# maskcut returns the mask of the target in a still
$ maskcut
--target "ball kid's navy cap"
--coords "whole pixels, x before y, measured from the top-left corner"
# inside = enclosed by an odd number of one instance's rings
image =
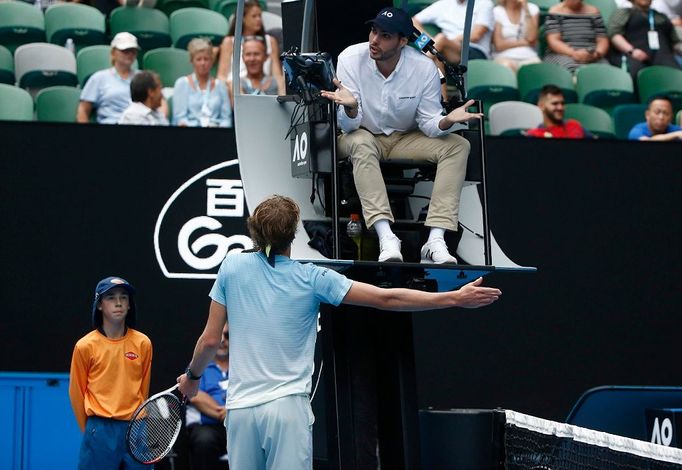
[[[120,287],[126,290],[130,297],[130,309],[126,317],[126,325],[132,328],[135,324],[136,318],[136,310],[133,298],[135,291],[134,287],[127,281],[121,277],[111,276],[99,281],[96,287],[95,295],[92,307],[92,319],[94,328],[99,328],[102,324],[102,314],[97,307],[99,302],[104,294],[113,288]]]
[[[366,24],[372,24],[384,31],[390,33],[398,33],[403,36],[409,38],[414,28],[411,18],[404,10],[393,7],[386,7],[380,11],[374,19],[366,21]]]

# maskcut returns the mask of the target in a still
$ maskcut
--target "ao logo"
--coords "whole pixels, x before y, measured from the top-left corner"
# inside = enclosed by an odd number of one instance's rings
[[[673,438],[673,429],[671,420],[665,417],[659,425],[659,419],[660,418],[656,417],[653,424],[653,428],[652,433],[651,442],[657,444],[661,444],[668,447],[671,443]]]
[[[154,234],[154,247],[158,263],[165,276],[169,278],[196,279],[212,279],[216,277],[217,268],[228,253],[253,248],[251,238],[239,232],[245,232],[245,211],[244,194],[238,168],[237,159],[215,165],[195,175],[179,187],[166,202],[157,219]]]
[[[294,143],[294,147],[292,159],[292,162],[303,162],[306,160],[308,148],[308,136],[307,132],[301,132],[301,134],[297,134]]]
[[[393,13],[389,11],[384,11],[382,14],[382,15],[390,18],[393,17]]]

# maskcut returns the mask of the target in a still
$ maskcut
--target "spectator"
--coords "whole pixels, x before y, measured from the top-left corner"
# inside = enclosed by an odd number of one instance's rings
[[[226,84],[221,80],[213,78],[210,74],[214,61],[211,43],[207,40],[202,38],[196,38],[189,41],[188,48],[191,63],[194,69],[192,74],[178,78],[175,83],[173,97],[173,123],[178,126],[201,127],[232,127],[232,121],[231,108]]]
[[[224,326],[221,339],[213,361],[208,364],[200,380],[198,394],[190,400],[190,404],[187,408],[186,417],[190,455],[193,470],[212,470],[225,469],[226,464],[220,461],[220,457],[226,454],[226,430],[225,425],[229,362],[229,334],[228,325]]]
[[[93,107],[97,114],[97,122],[101,124],[115,124],[119,122],[122,113],[131,104],[130,87],[132,78],[136,72],[131,68],[136,60],[139,48],[136,36],[126,32],[122,32],[115,35],[111,43],[111,60],[113,67],[96,72],[89,78],[82,91],[77,113],[77,121],[81,123],[89,123]]]
[[[682,27],[682,0],[653,0],[652,4],[652,8],[668,17],[671,21],[674,26]],[[628,0],[621,0],[626,1]]]
[[[418,29],[423,31],[423,24],[434,24],[442,30],[434,38],[435,46],[450,61],[456,63],[460,62],[467,5],[467,0],[438,0],[419,12],[413,18],[413,23]],[[470,37],[469,59],[489,59],[492,32],[494,28],[493,5],[490,0],[479,0],[475,2]]]
[[[628,70],[635,81],[638,73],[642,68],[652,65],[663,65],[678,68],[680,67],[675,57],[675,51],[682,55],[682,44],[671,21],[663,14],[651,8],[652,0],[632,0],[632,8],[621,8],[615,11],[610,18],[609,25],[609,32],[613,48],[626,57]],[[616,65],[620,65],[621,55],[617,57]],[[649,39],[654,33],[657,39]]]
[[[629,140],[635,140],[658,141],[677,141],[682,140],[682,127],[672,124],[673,116],[673,108],[671,100],[668,97],[662,96],[651,98],[645,114],[646,121],[635,125],[629,133]]]
[[[541,90],[539,95],[538,106],[541,110],[543,114],[543,123],[537,128],[526,131],[525,135],[533,137],[554,138],[568,138],[573,139],[594,138],[591,134],[585,130],[577,120],[572,119],[564,120],[564,111],[565,101],[562,90],[554,85],[545,85]]]
[[[71,361],[69,391],[70,401],[80,429],[84,432],[79,455],[79,469],[125,468],[142,470],[150,467],[136,462],[127,451],[125,438],[129,419],[148,396],[151,372],[152,354],[152,343],[146,335],[134,329],[136,318],[136,309],[134,299],[135,290],[127,281],[118,277],[107,277],[97,284],[91,313],[94,330],[80,339],[75,345]]]
[[[261,37],[255,36],[248,36],[244,38],[242,45],[242,54],[243,60],[246,66],[247,74],[241,81],[241,92],[245,94],[260,95],[285,95],[285,87],[283,77],[279,79],[271,75],[266,75],[263,67],[266,57],[266,47],[264,42]],[[232,82],[229,82],[229,87],[232,100],[233,96]]]
[[[274,76],[276,80],[283,79],[283,73],[279,57],[280,55],[278,42],[273,36],[266,34],[262,20],[262,10],[257,0],[246,0],[244,6],[244,12],[242,30],[242,36],[259,36],[263,37],[266,45],[266,53],[267,55],[264,66],[264,70],[265,74]],[[231,82],[231,68],[233,51],[235,28],[236,26],[233,18],[228,34],[224,39],[219,50],[219,59],[217,77],[226,82]],[[246,66],[242,57],[241,62],[240,75],[243,79],[247,75]]]
[[[565,0],[550,8],[545,24],[548,50],[542,61],[561,65],[573,73],[581,65],[591,63],[608,63],[605,58],[609,48],[609,44],[603,20],[598,9],[592,5],[586,4],[581,0]]]
[[[131,81],[130,88],[132,102],[129,106],[123,113],[118,124],[144,125],[157,126],[168,126],[168,120],[160,109],[163,101],[162,88],[161,82],[158,74],[150,71],[143,71],[136,74]]]
[[[530,3],[526,0],[500,0],[500,4],[494,7],[493,12],[495,23],[493,34],[493,43],[494,49],[493,56],[495,61],[504,65],[516,72],[520,66],[527,64],[541,62],[536,50],[539,16],[539,8],[534,3]]]

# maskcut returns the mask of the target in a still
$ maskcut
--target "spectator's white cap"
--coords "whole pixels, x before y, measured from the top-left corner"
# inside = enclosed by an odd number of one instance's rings
[[[140,49],[138,43],[137,38],[133,34],[126,32],[122,32],[115,35],[111,42],[111,47],[121,50],[134,49]]]

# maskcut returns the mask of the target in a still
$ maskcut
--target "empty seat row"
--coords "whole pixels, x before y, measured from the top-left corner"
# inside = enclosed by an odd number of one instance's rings
[[[56,86],[41,90],[36,96],[35,101],[36,119],[40,121],[63,122],[75,122],[80,95],[80,89],[66,86]],[[27,91],[10,85],[0,84],[0,120],[30,121],[34,119],[34,100]]]
[[[574,88],[572,75],[565,69],[555,64],[541,63],[526,65],[520,68],[516,75],[508,68],[492,61],[482,60],[473,60],[468,63],[467,84],[469,97],[482,100],[486,110],[494,103],[512,100],[518,100],[535,104],[540,90],[544,85],[551,84],[558,86],[563,92],[567,103],[579,102],[596,106],[610,112],[617,105],[637,102],[631,76],[619,68],[604,64],[590,64],[580,67],[576,74],[576,84]],[[641,70],[638,76],[638,93],[640,102],[646,102],[651,96],[665,94],[672,98],[675,109],[682,109],[682,70],[664,66],[651,66]]]
[[[0,83],[12,85],[17,84],[22,88],[41,88],[58,85],[73,86],[83,86],[93,73],[111,67],[109,46],[101,45],[90,46],[80,50],[76,57],[64,47],[46,43],[33,43],[20,46],[12,57],[8,50],[0,46]],[[158,72],[164,87],[172,87],[176,79],[192,72],[188,51],[174,48],[159,48],[146,52],[141,60],[143,68]],[[137,63],[132,68],[138,68]]]
[[[52,5],[43,13],[32,5],[18,1],[0,2],[0,44],[6,47],[13,53],[20,45],[35,42],[47,42],[64,46],[68,39],[72,39],[77,50],[90,45],[107,43],[105,16],[95,8],[87,5],[72,3],[63,3]],[[184,49],[192,38],[200,36],[209,38],[217,46],[228,31],[228,22],[226,17],[217,12],[202,8],[183,8],[171,13],[169,18],[161,10],[131,7],[119,7],[112,12],[109,21],[109,27],[112,36],[120,32],[129,32],[137,36],[140,47],[144,50],[172,46]],[[267,16],[272,27],[281,27],[281,19],[273,14]]]

